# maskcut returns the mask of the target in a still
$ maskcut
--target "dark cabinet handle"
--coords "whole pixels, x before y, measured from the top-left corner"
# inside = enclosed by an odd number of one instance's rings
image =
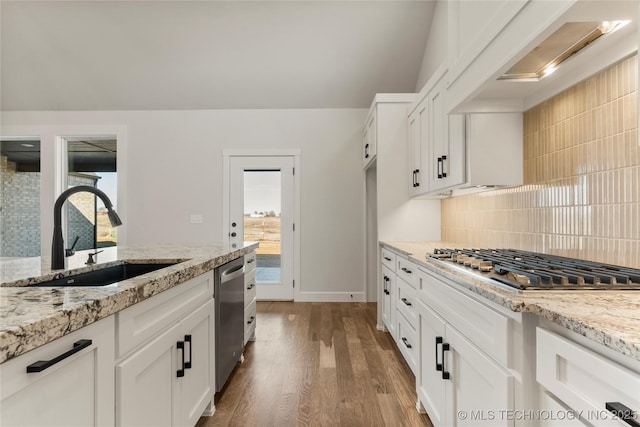
[[[254,282],[253,284],[252,282],[247,288],[247,290],[250,290],[254,288],[255,286]]]
[[[410,302],[405,298],[401,298],[401,300],[404,304],[408,306],[412,306],[412,303]]]
[[[232,236],[230,237],[236,237],[237,233],[236,235],[236,232],[232,232],[230,235]]]
[[[185,365],[185,356],[184,341],[178,341],[176,345],[177,345],[177,348],[181,350],[181,358],[182,356],[181,364],[182,368],[177,370],[177,377],[184,377]]]
[[[438,179],[442,179],[443,178],[442,173],[442,157],[438,157],[437,160],[437,177]]]
[[[402,267],[401,270],[408,274],[412,274],[412,271],[404,267]]]
[[[443,342],[443,337],[439,336],[435,336],[435,354],[436,368],[435,366],[436,371],[442,371],[444,366],[440,363],[438,363],[438,354],[439,356],[438,350],[438,346],[442,344]]]
[[[191,369],[192,365],[192,336],[190,335],[185,335],[185,346],[187,342],[188,344],[189,342],[189,361],[184,363],[184,368],[187,369]]]
[[[446,174],[444,166],[445,164],[445,160],[447,160],[447,156],[445,155],[444,155],[441,157],[442,161],[442,177],[445,178],[447,177],[447,172]]]
[[[419,174],[420,170],[418,169],[415,170],[416,182],[415,186],[418,187],[420,186],[419,178]]]
[[[254,262],[255,260],[255,258],[252,258],[248,260],[247,263],[248,264],[250,264]]]
[[[415,188],[416,186],[416,172],[414,169],[412,172],[412,187]]]
[[[369,158],[369,145],[368,142],[365,146],[365,158]]]
[[[450,374],[447,370],[446,372],[445,363],[445,351],[449,351],[451,346],[447,343],[443,343],[442,346],[442,379],[446,380],[450,379]]]
[[[619,402],[606,402],[605,406],[606,410],[607,410],[623,421],[627,424],[634,427],[640,427],[640,423],[635,419],[637,412]]]
[[[412,348],[412,345],[408,342],[407,338],[403,337],[401,338],[404,344],[407,348]]]
[[[251,316],[249,320],[248,319],[247,324],[249,324],[253,323],[254,319],[255,321],[255,316]]]
[[[26,373],[35,373],[40,372],[67,358],[89,346],[92,344],[92,340],[88,339],[83,339],[74,343],[72,349],[52,359],[45,361],[38,361],[31,364],[26,367]]]
[[[386,256],[383,257],[385,260],[390,262],[392,259]]]

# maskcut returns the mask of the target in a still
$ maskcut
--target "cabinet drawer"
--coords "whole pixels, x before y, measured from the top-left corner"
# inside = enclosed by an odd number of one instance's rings
[[[245,310],[245,315],[244,338],[244,343],[246,344],[248,340],[252,339],[254,336],[256,324],[256,301],[254,300]]]
[[[561,336],[541,328],[537,328],[536,332],[537,344],[536,349],[537,363],[536,378],[539,383],[573,410],[594,414],[602,414],[606,409],[607,402],[618,402],[627,407],[632,411],[640,412],[640,374],[618,364]],[[606,425],[625,425],[620,420]],[[609,419],[614,418],[612,413]]]
[[[397,279],[397,293],[396,308],[402,313],[413,328],[415,329],[417,325],[417,314],[415,310],[416,291],[401,278]]]
[[[422,272],[423,281],[421,290],[417,291],[418,298],[422,299],[450,324],[485,352],[491,356],[503,366],[510,367],[509,346],[509,335],[511,324],[510,319],[494,310],[489,306],[478,301],[458,291],[447,285],[445,280],[426,272]]]
[[[419,284],[418,267],[412,262],[402,257],[398,256],[397,259],[397,269],[396,271],[399,277],[403,278],[408,284],[414,288],[418,288]]]
[[[417,332],[411,325],[401,312],[397,311],[396,315],[397,319],[397,345],[415,376],[417,371],[418,349],[418,345]]]
[[[251,302],[255,301],[256,295],[256,271],[254,270],[249,273],[245,275],[245,292],[244,299],[245,307],[249,305]]]
[[[116,357],[119,358],[179,321],[182,318],[213,297],[214,281],[213,272],[211,271],[183,283],[115,314],[116,318]]]
[[[397,271],[396,270],[396,254],[387,249],[382,248],[381,251],[381,260],[382,264],[388,268],[393,272]]]
[[[244,266],[245,274],[252,271],[255,271],[257,259],[256,260],[256,255],[255,251],[245,255],[244,258]]]

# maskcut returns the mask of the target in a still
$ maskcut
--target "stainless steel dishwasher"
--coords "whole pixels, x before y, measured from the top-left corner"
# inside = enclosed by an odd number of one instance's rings
[[[215,359],[216,381],[216,393],[222,389],[235,366],[242,356],[244,339],[244,258],[242,257],[216,268],[214,293],[215,305]]]

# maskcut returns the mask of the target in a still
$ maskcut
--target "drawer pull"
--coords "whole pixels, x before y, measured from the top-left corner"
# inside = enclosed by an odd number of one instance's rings
[[[389,262],[393,260],[392,259],[386,256],[382,257],[387,261]]]
[[[435,351],[436,371],[442,371],[443,367],[442,363],[438,363],[438,346],[442,344],[443,342],[443,337],[439,336],[435,337]]]
[[[401,298],[401,300],[404,304],[408,306],[412,306],[412,303],[410,302],[405,298]]]
[[[255,316],[251,316],[249,320],[248,319],[247,324],[252,324],[255,319]]]
[[[35,373],[40,372],[69,357],[87,347],[92,344],[92,340],[87,339],[83,339],[74,343],[72,349],[50,360],[44,361],[38,361],[31,364],[26,367],[26,373]]]
[[[445,363],[445,351],[449,351],[451,346],[447,343],[443,343],[442,346],[442,379],[446,380],[450,379],[450,374],[447,370],[446,372]]]
[[[254,262],[255,260],[255,258],[250,258],[252,259],[247,260],[247,264],[250,264]]]
[[[402,267],[401,270],[406,273],[408,274],[412,274],[412,271],[406,268],[407,267]]]
[[[253,284],[252,282],[247,288],[247,290],[250,290],[254,288],[255,286],[254,282]]]
[[[640,427],[640,422],[636,421],[636,416],[637,412],[619,402],[606,402],[605,406],[606,410],[607,410],[623,421],[627,424],[634,427]]]
[[[410,349],[411,347],[412,349],[412,346],[408,341],[406,337],[403,337],[401,338],[405,346]]]

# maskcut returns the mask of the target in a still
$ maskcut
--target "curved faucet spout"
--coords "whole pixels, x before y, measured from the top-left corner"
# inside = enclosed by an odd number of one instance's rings
[[[54,227],[52,243],[51,266],[51,270],[65,269],[66,260],[64,248],[64,241],[62,233],[62,207],[65,201],[72,195],[79,192],[87,192],[92,193],[99,197],[103,202],[108,212],[109,219],[112,226],[117,227],[123,223],[120,218],[113,208],[113,205],[108,196],[102,191],[94,187],[88,186],[76,186],[68,189],[61,193],[54,205]]]

